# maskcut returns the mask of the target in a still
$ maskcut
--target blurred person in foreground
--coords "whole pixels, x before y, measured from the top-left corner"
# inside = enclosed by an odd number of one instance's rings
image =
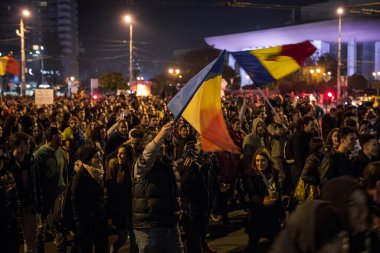
[[[363,175],[363,179],[367,194],[369,195],[370,201],[370,208],[372,217],[372,221],[371,226],[374,232],[376,232],[380,239],[380,163],[378,160],[377,162],[373,162],[369,164],[365,167]]]
[[[347,235],[340,220],[339,212],[327,201],[313,200],[308,200],[300,205],[290,216],[287,224],[276,239],[271,250],[268,252],[273,253],[348,253],[348,242]]]
[[[351,177],[347,176],[344,176],[336,178],[329,181],[322,187],[321,194],[321,199],[323,200],[330,201],[338,210],[340,214],[343,227],[349,234],[349,253],[359,253],[363,252],[372,253],[376,253],[380,252],[380,248],[379,239],[375,233],[371,230],[370,221],[369,200],[365,191],[358,183],[358,181]]]

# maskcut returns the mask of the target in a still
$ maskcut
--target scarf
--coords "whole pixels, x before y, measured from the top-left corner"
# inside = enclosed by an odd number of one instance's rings
[[[74,165],[74,171],[77,172],[83,167],[91,176],[93,178],[102,186],[104,173],[103,167],[99,168],[96,168],[92,166],[85,164],[82,161],[78,160],[77,160]]]

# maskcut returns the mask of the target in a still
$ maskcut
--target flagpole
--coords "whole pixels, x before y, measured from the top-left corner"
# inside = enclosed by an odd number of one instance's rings
[[[0,106],[2,106],[3,98],[2,100],[3,85],[3,77],[4,76],[0,75]]]
[[[269,106],[272,110],[273,111],[274,111],[277,116],[277,113],[274,109],[274,108],[271,104],[267,97],[265,95],[261,88],[257,87],[257,88],[263,97],[266,102],[267,102]]]
[[[267,102],[269,106],[272,110],[272,111],[277,117],[281,119],[282,122],[282,119],[278,113],[276,111],[268,99],[265,95],[261,88],[257,87],[257,88],[263,97],[266,102]]]

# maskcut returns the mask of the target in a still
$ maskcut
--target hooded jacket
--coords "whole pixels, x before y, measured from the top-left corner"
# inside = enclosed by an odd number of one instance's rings
[[[261,148],[267,148],[267,142],[266,133],[263,141],[257,134],[257,127],[259,123],[263,124],[263,126],[266,132],[267,127],[264,121],[259,118],[255,118],[253,121],[251,133],[247,135],[244,139],[243,144],[243,149],[244,167],[245,171],[250,170],[253,157],[253,156],[256,151],[257,150]]]

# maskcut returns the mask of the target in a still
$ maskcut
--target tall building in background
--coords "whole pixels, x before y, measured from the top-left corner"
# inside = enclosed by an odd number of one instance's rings
[[[77,0],[0,0],[0,53],[5,54],[12,51],[16,59],[21,59],[20,48],[20,39],[15,32],[19,27],[21,10],[25,8],[29,9],[32,15],[28,18],[24,18],[24,22],[26,30],[25,37],[26,67],[27,71],[26,74],[27,82],[34,82],[38,84],[44,82],[52,85],[61,83],[67,78],[73,76],[78,78],[78,47],[79,49],[78,32]]]
[[[66,77],[74,76],[74,77],[78,78],[79,74],[78,53],[79,53],[78,27],[78,23],[77,0],[57,0],[57,28],[59,36],[62,53],[63,76]]]

